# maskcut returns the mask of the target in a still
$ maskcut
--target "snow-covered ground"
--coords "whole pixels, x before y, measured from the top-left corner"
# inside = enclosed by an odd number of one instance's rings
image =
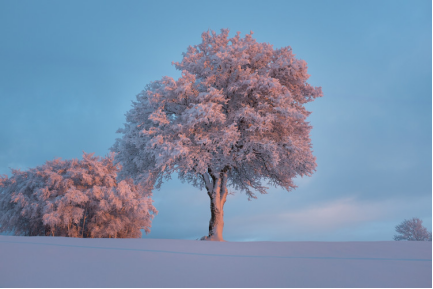
[[[432,242],[400,242],[394,241],[372,242],[214,242],[183,240],[149,239],[82,239],[55,237],[28,237],[0,236],[0,287],[432,287]]]

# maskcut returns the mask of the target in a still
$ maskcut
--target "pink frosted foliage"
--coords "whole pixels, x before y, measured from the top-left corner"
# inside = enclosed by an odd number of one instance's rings
[[[202,43],[188,48],[181,61],[173,64],[183,74],[177,81],[168,76],[151,83],[139,94],[127,116],[126,126],[118,131],[124,135],[112,148],[117,154],[116,159],[124,165],[122,174],[147,181],[156,181],[160,185],[163,179],[176,171],[181,178],[201,187],[207,185],[201,175],[211,172],[220,172],[226,168],[228,172],[228,184],[238,190],[243,191],[250,197],[255,197],[254,190],[265,194],[267,188],[261,184],[263,180],[290,190],[295,187],[292,180],[295,176],[311,175],[316,166],[315,158],[312,154],[309,134],[311,127],[305,118],[310,114],[303,105],[323,95],[320,87],[313,87],[306,82],[309,77],[305,61],[296,59],[290,47],[275,49],[269,44],[256,42],[251,33],[242,38],[238,35],[228,39],[229,30],[222,28],[221,33],[207,32],[202,34]]]
[[[312,175],[316,166],[309,133],[312,128],[306,120],[310,113],[303,105],[323,95],[320,87],[314,87],[307,83],[309,77],[306,62],[295,58],[290,47],[275,49],[270,44],[257,42],[250,33],[241,38],[239,33],[232,38],[228,37],[229,29],[222,29],[220,35],[212,31],[202,33],[202,43],[188,48],[181,61],[173,64],[183,74],[178,80],[166,76],[159,80],[148,84],[145,90],[138,94],[131,110],[127,112],[125,126],[117,131],[122,134],[111,149],[116,153],[116,161],[122,164],[121,176],[133,178],[149,190],[160,187],[164,180],[170,179],[171,173],[177,173],[180,179],[200,188],[205,188],[211,200],[212,217],[209,230],[218,222],[222,231],[222,209],[228,192],[226,186],[245,193],[250,198],[256,198],[256,193],[267,193],[267,185],[283,187],[288,190],[295,188],[293,178],[297,176]]]
[[[103,158],[84,153],[82,160],[66,160],[56,159],[52,161],[47,161],[44,165],[24,171],[13,170],[10,179],[6,176],[0,178],[0,232],[12,232],[16,235],[39,236],[52,235],[50,236],[132,238],[141,236],[141,228],[148,234],[150,230],[152,218],[157,212],[152,203],[151,194],[133,183],[131,179],[125,179],[119,182],[116,178],[121,166],[113,164],[113,155]]]
[[[418,218],[413,218],[408,220],[404,220],[400,225],[396,226],[396,231],[398,234],[394,236],[394,240],[399,241],[403,240],[412,241],[431,241],[431,232],[428,232],[426,228],[422,225],[422,221]]]

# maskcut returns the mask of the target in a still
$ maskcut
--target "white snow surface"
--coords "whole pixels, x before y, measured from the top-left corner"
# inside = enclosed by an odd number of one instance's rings
[[[218,242],[183,240],[153,239],[88,239],[57,237],[32,237],[0,236],[0,287],[250,287],[428,287],[432,287],[432,242],[383,241],[379,242]]]

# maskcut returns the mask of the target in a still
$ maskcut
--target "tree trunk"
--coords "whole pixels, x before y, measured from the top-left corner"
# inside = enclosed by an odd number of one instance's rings
[[[223,208],[225,203],[228,192],[227,187],[227,172],[222,172],[216,175],[215,175],[210,172],[210,175],[212,179],[212,183],[207,175],[203,175],[203,178],[205,181],[207,192],[210,198],[211,218],[209,224],[209,235],[202,238],[201,240],[220,241],[224,241],[223,236],[223,232],[224,222],[223,218],[224,214]]]

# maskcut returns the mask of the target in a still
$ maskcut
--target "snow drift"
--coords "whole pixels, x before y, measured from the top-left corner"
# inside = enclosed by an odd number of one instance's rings
[[[432,287],[432,242],[398,242],[394,241],[372,242],[209,242],[185,240],[139,239],[86,239],[55,237],[30,237],[0,236],[0,287]]]

